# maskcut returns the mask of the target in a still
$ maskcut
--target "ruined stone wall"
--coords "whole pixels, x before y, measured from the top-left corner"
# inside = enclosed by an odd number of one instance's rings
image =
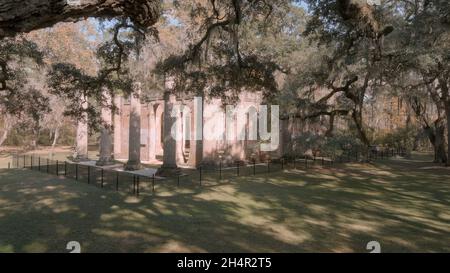
[[[221,159],[224,164],[233,163],[238,160],[245,161],[254,159],[258,161],[263,160],[268,156],[279,157],[287,147],[283,142],[287,141],[289,132],[285,127],[289,126],[289,122],[280,122],[280,147],[277,151],[266,153],[260,152],[260,142],[256,140],[247,140],[253,129],[258,130],[258,124],[253,124],[253,118],[257,118],[262,100],[260,93],[244,93],[240,95],[238,104],[234,106],[238,109],[244,109],[245,115],[234,116],[231,123],[227,119],[221,99],[203,99],[203,141],[195,140],[195,115],[193,99],[180,100],[173,97],[174,104],[189,107],[190,122],[180,113],[179,120],[185,121],[177,123],[176,129],[178,134],[182,135],[181,139],[177,140],[176,151],[176,157],[177,165],[195,167],[201,165],[208,165],[217,164]],[[141,104],[141,159],[142,163],[161,161],[164,150],[162,129],[164,125],[163,119],[164,107],[163,99]],[[116,159],[123,160],[128,159],[128,142],[130,111],[129,100],[123,99],[118,100],[119,114],[114,117],[115,128],[114,137],[114,154]],[[243,134],[245,140],[238,138],[239,134]],[[230,132],[226,133],[228,128]]]

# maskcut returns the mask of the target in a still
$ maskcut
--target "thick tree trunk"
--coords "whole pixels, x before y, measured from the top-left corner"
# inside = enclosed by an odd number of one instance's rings
[[[32,150],[36,150],[38,146],[38,142],[40,134],[40,125],[37,121],[33,129],[33,134],[31,142],[31,146],[30,144]]]
[[[438,120],[435,124],[435,151],[437,163],[447,163],[448,159],[446,152],[445,143],[445,124],[442,120]]]
[[[449,166],[450,164],[450,101],[448,101],[446,105],[446,114],[447,132],[447,160],[446,165]]]
[[[362,115],[361,111],[354,110],[352,113],[352,117],[353,119],[360,138],[360,139],[366,147],[369,147],[370,145],[370,141],[369,141],[365,131],[364,130],[362,122]]]
[[[333,114],[331,114],[329,118],[329,126],[325,134],[326,137],[333,137],[334,126],[335,120],[335,115]]]
[[[434,157],[434,162],[438,162],[437,152],[436,143],[436,137],[434,129],[427,125],[426,124],[423,128],[430,142],[433,147]]]
[[[52,144],[52,150],[54,149],[57,143],[57,141],[59,137],[59,126],[57,126],[55,130]]]
[[[144,27],[148,27],[156,23],[159,17],[161,6],[161,1],[157,0],[135,0],[131,1],[127,0],[23,0],[19,1],[15,0],[0,0],[0,38],[7,36],[13,36],[18,33],[27,32],[41,28],[49,27],[59,22],[68,21],[75,21],[91,17],[111,18],[119,16],[124,16],[129,18],[138,25]]]
[[[9,117],[7,115],[4,119],[4,126],[2,134],[0,136],[0,148],[6,140],[8,136],[10,129],[11,131],[12,126],[12,122],[11,122]]]
[[[55,147],[57,143],[58,138],[59,138],[60,125],[59,123],[55,129],[55,132],[54,132],[52,145],[51,150],[51,154],[53,157]]]
[[[446,122],[442,125],[443,129],[444,132],[445,130],[445,126],[447,126],[447,141],[448,145],[446,155],[447,159],[446,161],[446,165],[449,166],[450,164],[450,111],[450,89],[448,85],[449,79],[447,78],[439,78],[438,80],[442,95],[441,96],[441,100],[444,106],[444,110]],[[444,141],[445,143],[445,138]]]

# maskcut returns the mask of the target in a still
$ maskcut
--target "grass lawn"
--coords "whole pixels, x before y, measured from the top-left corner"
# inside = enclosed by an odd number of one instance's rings
[[[13,159],[12,154],[17,154],[17,153],[21,155],[25,154],[29,155],[40,156],[43,158],[47,158],[55,160],[59,160],[62,162],[69,159],[66,158],[73,154],[70,147],[57,147],[52,155],[49,147],[43,147],[38,150],[29,151],[25,152],[18,147],[12,147],[5,150],[0,150],[0,169],[7,168],[9,162],[13,167]],[[89,154],[89,158],[94,159],[98,159],[98,151],[91,151],[91,150],[87,153]]]
[[[374,164],[346,164],[323,168],[317,167],[306,170],[293,170],[264,175],[241,177],[219,183],[208,183],[204,186],[158,187],[156,195],[145,194],[138,198],[122,193],[117,193],[70,180],[27,170],[0,170],[0,252],[68,252],[65,248],[68,241],[80,241],[83,252],[364,252],[367,242],[374,240],[380,242],[382,252],[450,252],[450,170],[424,161],[429,158],[415,157],[415,160],[395,159],[380,161]]]

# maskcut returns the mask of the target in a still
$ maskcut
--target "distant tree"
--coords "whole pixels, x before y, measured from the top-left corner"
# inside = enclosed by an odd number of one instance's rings
[[[99,64],[95,52],[97,47],[100,42],[100,32],[99,34],[92,20],[75,23],[63,23],[55,25],[52,29],[44,29],[30,32],[26,37],[35,42],[45,51],[44,61],[46,65],[46,71],[48,72],[52,66],[62,62],[69,63],[88,75],[95,75],[99,69]],[[49,132],[51,145],[53,150],[57,143],[60,135],[60,131],[65,122],[73,122],[74,118],[69,116],[65,115],[73,101],[66,100],[58,93],[51,92],[46,81],[46,75],[40,71],[31,76],[34,82],[39,82],[44,95],[48,97],[51,107],[51,111],[44,116],[40,124],[42,129],[47,129]]]
[[[46,113],[48,108],[48,104],[45,97],[37,91],[28,78],[30,70],[34,67],[43,65],[43,54],[38,48],[36,44],[22,37],[6,38],[0,41],[0,110],[3,117],[5,126],[2,139],[4,141],[9,131],[12,127],[14,121],[22,120],[26,117],[33,116],[35,123],[38,118]]]
[[[64,99],[68,105],[64,114],[82,120],[84,112],[88,114],[88,119],[89,125],[92,130],[99,130],[104,123],[101,118],[101,108],[106,107],[115,112],[116,107],[106,99],[106,96],[113,97],[118,94],[129,95],[133,92],[133,83],[135,80],[130,72],[130,60],[138,58],[144,42],[147,37],[157,37],[157,31],[153,28],[140,28],[127,19],[123,18],[119,20],[112,21],[105,31],[107,35],[104,42],[99,45],[96,52],[96,57],[99,62],[99,70],[94,74],[89,74],[71,63],[62,62],[53,64],[48,74],[48,85],[51,93]],[[89,102],[89,106],[85,108],[80,98],[86,98]]]

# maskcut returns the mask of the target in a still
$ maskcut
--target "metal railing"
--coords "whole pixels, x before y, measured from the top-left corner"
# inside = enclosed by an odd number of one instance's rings
[[[205,186],[212,185],[239,177],[253,176],[278,172],[290,169],[307,169],[313,166],[319,165],[325,167],[341,163],[354,162],[358,162],[365,159],[371,160],[376,159],[385,159],[397,155],[405,155],[405,150],[386,149],[379,151],[375,150],[363,152],[359,151],[348,152],[338,156],[324,157],[314,157],[302,156],[286,157],[270,160],[263,162],[254,160],[249,162],[237,161],[233,164],[229,165],[224,165],[220,163],[214,167],[200,167],[196,169],[183,169],[179,174],[170,177],[162,178],[156,177],[155,175],[147,176],[124,171],[114,170],[67,161],[62,161],[54,160],[36,155],[28,154],[19,155],[17,154],[12,156],[12,162],[8,163],[8,168],[28,169],[71,179],[80,182],[106,189],[116,191],[122,191],[134,194],[138,196],[143,192],[148,192],[154,194],[157,186],[179,187],[188,186]]]

